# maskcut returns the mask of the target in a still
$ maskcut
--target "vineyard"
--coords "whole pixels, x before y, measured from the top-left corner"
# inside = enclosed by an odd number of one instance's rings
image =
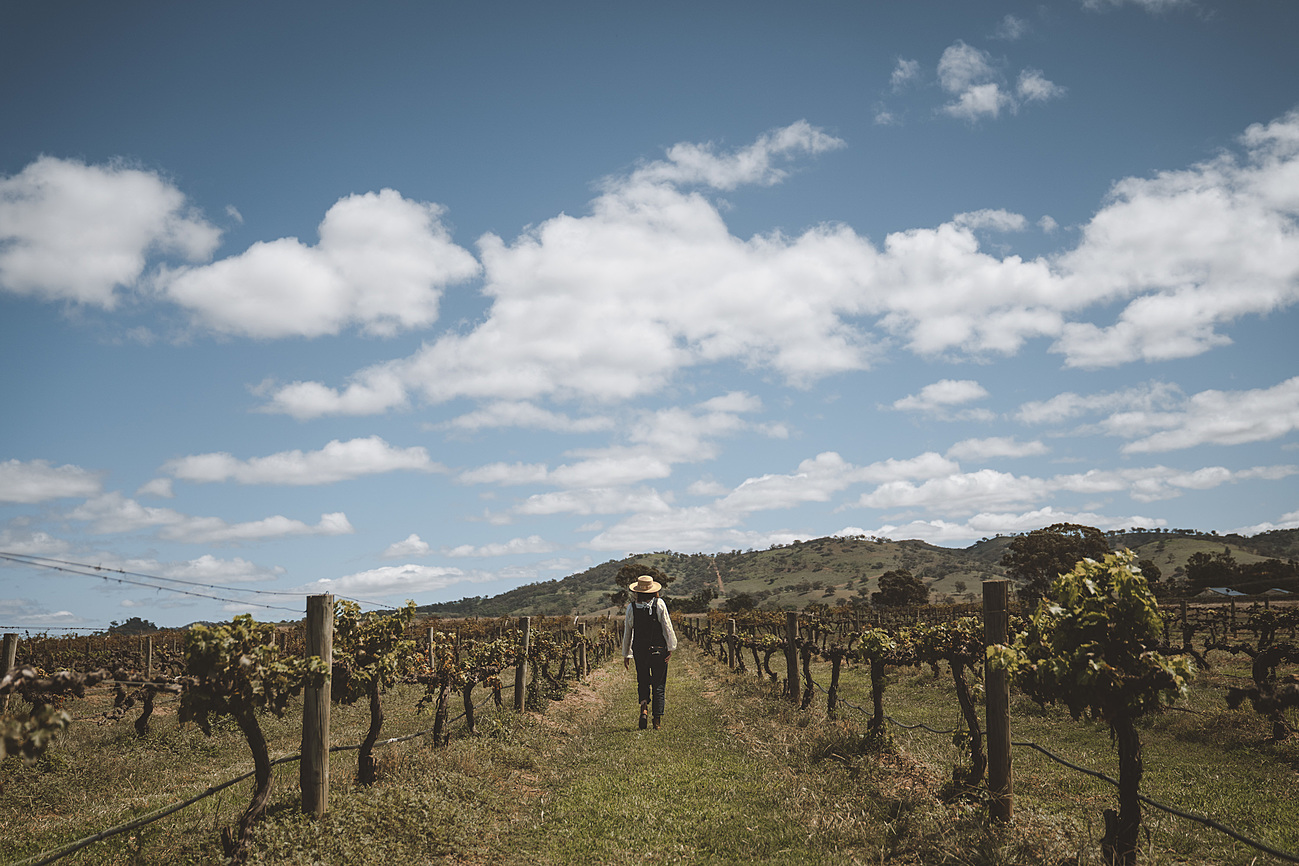
[[[1,860],[8,863],[77,862],[430,862],[642,862],[645,850],[687,862],[1198,863],[1293,862],[1299,848],[1298,607],[1176,605],[1160,612],[1118,561],[1075,576],[1076,595],[1035,611],[1010,609],[1008,635],[991,654],[979,606],[675,616],[684,641],[669,677],[668,729],[642,741],[632,731],[634,689],[619,665],[603,665],[621,643],[617,618],[417,620],[413,607],[370,617],[344,602],[333,609],[327,668],[305,622],[284,629],[249,620],[148,637],[26,638],[16,644],[15,668],[3,681],[6,760],[0,770]],[[307,761],[312,694],[331,684],[324,804],[310,802],[321,772]],[[1002,767],[994,709],[997,676],[1005,678],[1010,766]],[[630,827],[622,806],[651,801],[664,819]],[[624,852],[621,834],[643,847]]]

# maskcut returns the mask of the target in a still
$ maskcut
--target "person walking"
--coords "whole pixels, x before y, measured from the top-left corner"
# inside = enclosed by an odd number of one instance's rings
[[[634,595],[625,612],[623,647],[624,667],[628,668],[633,658],[636,664],[638,692],[640,704],[639,729],[646,729],[652,702],[653,728],[659,730],[664,710],[665,689],[668,661],[678,642],[665,603],[657,595],[662,586],[649,575],[642,575],[628,588]]]

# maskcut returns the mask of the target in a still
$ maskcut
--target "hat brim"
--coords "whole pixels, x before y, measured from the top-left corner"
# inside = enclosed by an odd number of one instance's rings
[[[656,592],[663,588],[661,584],[655,581],[650,581],[647,588],[638,582],[628,586],[628,589],[633,592],[640,592],[645,593]]]

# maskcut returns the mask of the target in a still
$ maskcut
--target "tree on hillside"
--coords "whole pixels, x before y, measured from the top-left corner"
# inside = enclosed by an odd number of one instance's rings
[[[745,593],[738,593],[729,597],[723,605],[723,610],[734,613],[755,609],[757,601],[751,594]]]
[[[1053,581],[1060,575],[1069,573],[1080,560],[1087,559],[1102,560],[1111,550],[1104,534],[1098,528],[1070,523],[1058,523],[1014,538],[1009,544],[1000,562],[1010,578],[1024,582],[1017,592],[1022,603],[1031,604],[1046,595]]]
[[[617,589],[609,595],[610,603],[616,607],[624,607],[630,600],[630,593],[628,587],[636,582],[640,576],[649,575],[665,587],[675,580],[675,577],[669,576],[653,566],[633,562],[624,565],[619,569],[615,577]]]
[[[871,603],[876,606],[914,606],[927,604],[929,595],[928,590],[924,583],[906,568],[884,572],[879,579],[880,590],[871,594]]]
[[[1186,576],[1193,592],[1198,592],[1208,587],[1227,587],[1235,585],[1238,569],[1238,564],[1228,548],[1220,552],[1211,554],[1205,551],[1197,551],[1189,556],[1186,565]]]

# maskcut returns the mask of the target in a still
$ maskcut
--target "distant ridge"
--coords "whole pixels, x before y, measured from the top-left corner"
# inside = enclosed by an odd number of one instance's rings
[[[607,596],[618,589],[613,578],[626,563],[652,566],[675,579],[662,593],[669,598],[685,599],[711,586],[715,591],[720,577],[726,594],[712,603],[714,607],[741,593],[749,595],[761,608],[802,609],[813,603],[834,606],[869,597],[878,587],[879,574],[904,567],[927,583],[934,603],[978,600],[982,580],[1006,577],[999,561],[1014,535],[987,537],[963,549],[947,548],[916,540],[899,541],[869,536],[830,536],[757,550],[686,554],[663,550],[606,562],[563,578],[524,585],[500,594],[421,606],[419,612],[426,615],[491,617],[537,615],[555,616],[613,612]],[[1112,549],[1131,548],[1139,558],[1153,561],[1167,581],[1180,577],[1188,557],[1197,552],[1216,554],[1227,549],[1241,564],[1270,559],[1299,559],[1299,529],[1276,530],[1251,536],[1182,529],[1150,530],[1136,528],[1106,532]]]

